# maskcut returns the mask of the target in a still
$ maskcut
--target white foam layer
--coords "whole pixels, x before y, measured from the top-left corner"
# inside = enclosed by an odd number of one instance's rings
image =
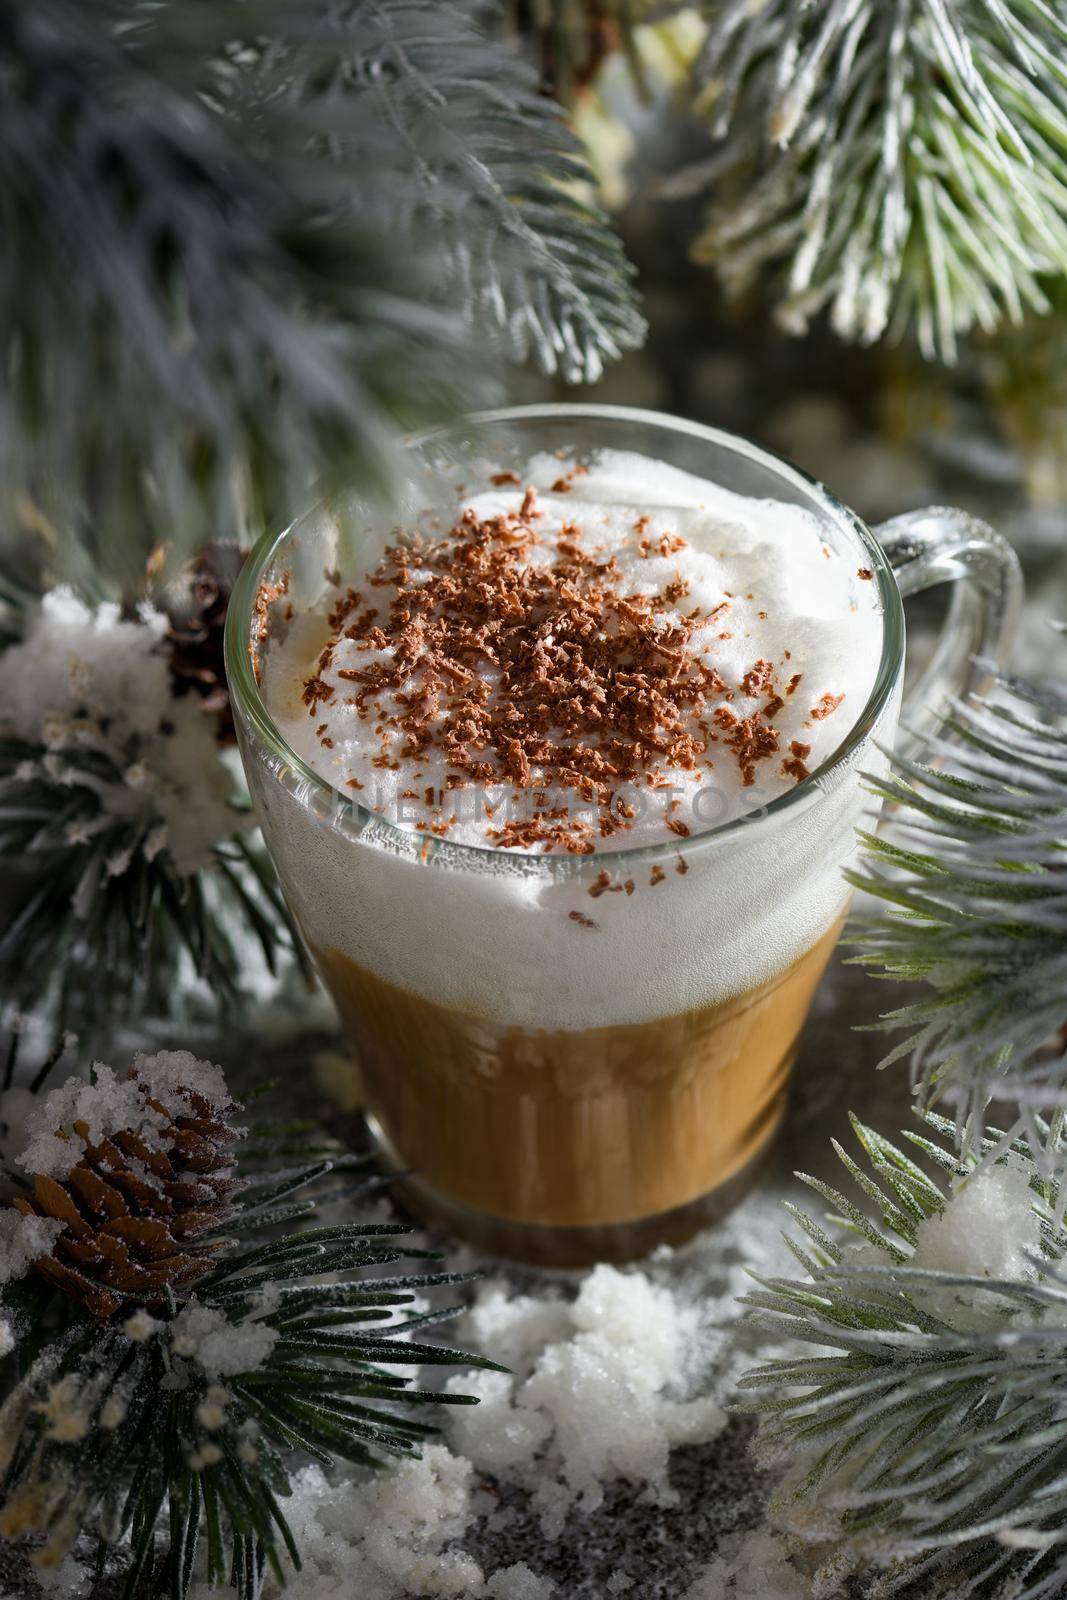
[[[882,764],[871,741],[833,771],[801,805],[722,836],[678,838],[664,830],[662,818],[609,842],[617,848],[669,839],[679,852],[655,864],[602,849],[586,860],[485,849],[420,851],[421,838],[385,824],[359,830],[342,803],[333,808],[264,752],[245,761],[262,823],[291,903],[309,940],[433,1001],[519,1028],[581,1028],[642,1021],[716,1003],[764,982],[799,959],[840,916],[848,896],[841,869],[855,854],[855,827],[871,807],[859,773]],[[716,603],[725,589],[733,593],[732,640],[716,641],[715,666],[740,678],[757,658],[784,657],[811,688],[796,701],[795,721],[780,720],[783,751],[794,735],[813,748],[806,762],[812,769],[843,741],[870,694],[883,639],[874,584],[859,577],[860,549],[824,556],[822,530],[807,512],[774,502],[747,500],[644,457],[605,455],[565,496],[544,487],[562,471],[556,458],[530,463],[529,474],[542,488],[543,536],[570,519],[609,541],[635,582],[670,582],[678,567],[677,557],[655,566],[631,546],[635,521],[649,514],[643,537],[682,532],[690,584]],[[334,752],[313,738],[327,707],[311,723],[294,690],[323,639],[323,622],[305,615],[265,653],[263,687],[268,707],[290,743],[330,782],[360,756],[360,731],[337,721]],[[714,773],[736,817],[793,786],[773,762],[763,762],[756,789],[742,787],[737,769],[713,750]],[[836,713],[809,727],[810,711],[823,694],[847,696]],[[871,731],[873,741],[890,742],[898,709],[894,700]],[[522,486],[475,497],[479,507],[516,505]],[[599,870],[607,870],[619,891],[590,895]]]
[[[712,722],[718,707],[743,720],[775,700],[779,753],[758,762],[747,783],[736,753],[723,742],[712,743],[695,771],[663,765],[656,790],[643,789],[635,817],[624,829],[596,843],[601,853],[652,844],[677,836],[667,820],[682,821],[692,835],[751,811],[789,788],[832,755],[865,705],[877,672],[882,635],[876,587],[851,551],[837,552],[825,541],[824,530],[809,510],[780,502],[745,498],[656,460],[628,453],[606,452],[579,475],[554,456],[536,457],[513,484],[489,486],[464,498],[479,518],[519,512],[528,484],[538,489],[535,542],[525,558],[532,566],[551,566],[565,528],[578,530],[584,550],[615,557],[618,574],[611,586],[622,595],[671,596],[681,580],[686,590],[660,614],[676,625],[695,610],[706,618],[691,637],[689,650],[718,674],[723,685],[690,720]],[[445,807],[423,801],[427,789],[440,793],[455,773],[441,750],[429,749],[413,760],[399,753],[405,735],[378,732],[376,715],[360,717],[345,673],[394,656],[390,649],[368,653],[364,642],[341,637],[321,675],[333,698],[307,707],[300,698],[329,630],[325,618],[337,597],[336,590],[292,631],[284,647],[268,653],[264,695],[288,743],[325,779],[400,826],[427,828],[436,818],[454,843],[489,845],[504,813],[520,817],[530,798],[507,786],[467,785],[448,794]],[[383,617],[396,591],[390,585],[368,590],[366,579],[382,551],[372,546],[366,552],[366,570],[341,573],[340,593],[349,584],[369,596]],[[374,709],[393,715],[403,708],[388,694],[374,700]],[[577,795],[558,795],[576,818],[582,812]],[[415,670],[404,684],[406,694],[418,690],[421,675]],[[484,666],[480,672],[495,690],[497,674]],[[803,760],[790,756],[795,742]],[[381,762],[386,746],[392,767]]]

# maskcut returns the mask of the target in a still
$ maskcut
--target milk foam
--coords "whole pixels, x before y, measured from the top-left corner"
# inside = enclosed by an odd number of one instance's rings
[[[854,554],[832,550],[810,511],[780,502],[750,500],[663,463],[630,453],[605,452],[582,474],[567,473],[557,456],[536,457],[512,484],[486,487],[462,499],[480,519],[519,511],[528,485],[537,488],[536,542],[525,558],[531,565],[551,565],[565,527],[579,528],[584,549],[616,557],[619,576],[613,585],[623,595],[660,595],[683,579],[686,593],[661,614],[675,623],[694,610],[712,618],[694,633],[689,649],[718,673],[725,689],[708,697],[708,717],[721,705],[739,718],[751,717],[776,694],[780,755],[758,763],[754,782],[746,785],[737,757],[725,744],[713,745],[696,772],[664,766],[661,785],[637,798],[638,814],[625,829],[597,842],[601,854],[662,842],[678,836],[667,822],[683,820],[691,835],[743,815],[788,789],[832,754],[862,710],[874,683],[882,644],[876,585],[861,575]],[[290,746],[323,778],[400,826],[426,828],[433,817],[447,819],[450,842],[489,845],[504,806],[514,815],[529,800],[500,784],[491,792],[492,822],[469,784],[452,792],[444,809],[428,810],[421,799],[427,788],[442,791],[452,771],[441,751],[430,749],[414,759],[399,755],[403,734],[392,736],[393,770],[382,765],[375,717],[360,720],[344,672],[390,656],[341,638],[321,675],[334,697],[307,710],[299,695],[327,635],[328,598],[319,613],[304,617],[283,648],[268,654],[266,700]],[[774,685],[746,692],[746,677],[758,661],[774,671]],[[383,614],[394,591],[387,587],[372,591],[372,601]],[[343,585],[365,589],[365,571],[340,574]],[[784,769],[794,742],[801,748],[803,764]],[[573,794],[556,797],[578,815],[581,801]],[[372,570],[382,550],[370,547],[365,566]]]
[[[246,762],[257,808],[286,892],[308,940],[432,1001],[520,1028],[583,1028],[642,1021],[724,1001],[773,978],[802,956],[841,916],[849,894],[841,870],[855,855],[855,826],[872,818],[861,771],[883,766],[873,742],[891,743],[897,714],[894,696],[858,752],[807,787],[807,802],[724,833],[675,837],[654,812],[588,859],[487,849],[483,830],[454,829],[441,849],[410,829],[351,819],[342,788],[335,808],[266,754]],[[517,507],[528,481],[539,487],[539,535],[550,543],[565,521],[582,523],[586,545],[595,540],[615,550],[628,583],[663,586],[683,570],[694,596],[686,603],[716,605],[727,589],[733,596],[727,639],[714,640],[714,666],[733,685],[759,657],[804,674],[803,687],[778,717],[784,751],[794,737],[813,747],[806,763],[812,770],[838,747],[867,703],[883,643],[876,585],[859,576],[857,554],[824,553],[823,531],[812,514],[784,503],[746,499],[655,460],[606,451],[565,495],[551,492],[563,469],[555,456],[531,461],[519,485],[478,489],[466,500],[480,513]],[[287,741],[327,782],[341,782],[367,754],[362,734],[342,709],[321,705],[313,722],[299,700],[299,687],[327,633],[323,618],[304,611],[264,652],[262,689],[268,709]],[[702,779],[722,792],[729,816],[740,817],[794,786],[775,761],[763,762],[755,789],[743,787],[736,765],[713,748],[714,769]],[[646,539],[680,532],[689,547],[667,558],[641,556],[634,524],[647,514]],[[811,724],[810,711],[824,694],[846,696],[834,714]],[[372,770],[359,802],[373,798],[375,778],[391,779],[394,793],[408,786],[403,775]],[[615,852],[670,840],[651,862]],[[325,718],[335,749],[325,749],[314,734]],[[609,891],[589,893],[604,870],[612,880]],[[374,567],[381,549],[366,548],[365,567]],[[451,851],[465,840],[483,848]]]

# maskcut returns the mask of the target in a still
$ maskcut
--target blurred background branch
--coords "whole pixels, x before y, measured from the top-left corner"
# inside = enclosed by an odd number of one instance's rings
[[[575,189],[590,177],[577,141],[515,50],[485,34],[470,6],[390,0],[341,7],[276,0],[206,6],[123,4],[116,0],[13,0],[0,20],[0,224],[7,244],[0,273],[0,314],[7,356],[0,396],[0,454],[6,536],[50,574],[128,590],[161,540],[188,556],[215,534],[247,537],[344,472],[388,476],[397,431],[498,396],[501,361],[530,358],[570,379],[596,377],[605,359],[638,342],[643,331],[623,254],[596,207]]]

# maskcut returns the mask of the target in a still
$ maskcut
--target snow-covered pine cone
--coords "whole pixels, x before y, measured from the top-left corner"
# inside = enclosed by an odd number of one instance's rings
[[[0,992],[29,1010],[43,1001],[84,1034],[120,1013],[127,1022],[145,1008],[171,1015],[180,1010],[195,976],[226,1001],[240,1001],[261,959],[273,974],[282,951],[295,948],[291,925],[263,847],[252,837],[253,817],[231,757],[217,740],[218,717],[205,715],[188,686],[191,661],[178,673],[169,616],[145,603],[130,617],[113,603],[91,606],[62,586],[23,607],[19,640],[0,653],[0,870],[7,930],[0,940]],[[216,651],[221,635],[222,593],[218,586],[204,645]],[[195,681],[207,687],[203,662]]]
[[[224,1215],[232,1188],[232,1162],[226,1148],[243,1135],[227,1120],[233,1105],[220,1107],[182,1083],[171,1089],[164,1105],[133,1067],[127,1077],[138,1087],[146,1115],[145,1132],[123,1127],[90,1143],[88,1123],[73,1119],[71,1129],[85,1147],[75,1165],[62,1178],[36,1171],[32,1198],[20,1197],[12,1202],[19,1211],[64,1224],[49,1253],[34,1261],[34,1269],[85,1305],[96,1317],[107,1318],[124,1306],[157,1306],[165,1300],[167,1290],[182,1291],[211,1269],[217,1244],[202,1237]],[[55,1137],[67,1141],[71,1134],[57,1127]]]

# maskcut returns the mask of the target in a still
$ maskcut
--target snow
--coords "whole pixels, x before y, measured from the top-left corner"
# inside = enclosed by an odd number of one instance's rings
[[[202,1097],[216,1110],[224,1110],[232,1104],[223,1069],[207,1061],[198,1059],[188,1050],[135,1055],[133,1064],[140,1080],[152,1096],[161,1101],[174,1116],[188,1111],[188,1102],[183,1090]]]
[[[199,1424],[210,1432],[216,1431],[224,1426],[227,1413],[226,1409],[230,1398],[228,1391],[217,1386],[212,1386],[206,1393],[204,1399],[197,1408],[196,1417]]]
[[[172,1127],[170,1118],[191,1112],[189,1100],[181,1091],[183,1087],[204,1097],[217,1110],[230,1104],[222,1069],[199,1059],[186,1050],[134,1056],[133,1066],[138,1077],[119,1076],[106,1063],[94,1062],[92,1084],[75,1075],[37,1101],[24,1115],[23,1126],[28,1143],[15,1160],[25,1171],[62,1179],[69,1175],[89,1144],[95,1144],[119,1130],[134,1132],[152,1147],[167,1148]],[[74,1132],[74,1122],[87,1124],[87,1139]],[[150,1096],[164,1107],[163,1113],[147,1103]]]
[[[295,1477],[293,1494],[284,1507],[302,1553],[303,1569],[290,1575],[284,1591],[270,1578],[265,1587],[265,1600],[390,1600],[409,1600],[413,1597],[440,1600],[553,1600],[558,1586],[520,1561],[486,1576],[476,1561],[457,1546],[470,1522],[476,1489],[471,1465],[437,1443],[425,1446],[420,1459],[404,1460],[390,1471],[372,1479],[330,1481],[317,1466],[306,1467]],[[188,1600],[214,1600],[215,1591],[195,1586]]]
[[[31,1215],[25,1216],[10,1207],[2,1207],[0,1211],[0,1285],[23,1276],[29,1267],[39,1258],[51,1254],[55,1240],[64,1230],[64,1223],[55,1219]]]
[[[217,1378],[246,1373],[264,1365],[280,1336],[278,1331],[262,1323],[249,1319],[236,1326],[219,1309],[202,1305],[193,1297],[171,1324],[170,1334],[171,1348],[178,1357],[195,1360],[210,1377]]]
[[[1013,1155],[1004,1162],[982,1168],[955,1185],[942,1212],[919,1225],[917,1243],[910,1266],[985,1279],[1032,1280],[1036,1273],[1030,1257],[1039,1250],[1040,1221],[1033,1207],[1036,1197],[1028,1186],[1032,1168]],[[1005,1324],[1006,1302],[998,1295],[932,1283],[923,1292],[924,1305],[959,1331],[974,1331]]]
[[[286,1600],[347,1600],[354,1594],[362,1600],[401,1600],[409,1595],[459,1597],[482,1588],[483,1576],[473,1561],[447,1548],[466,1528],[472,1491],[472,1468],[439,1445],[429,1445],[418,1460],[402,1461],[394,1470],[366,1481],[329,1480],[318,1466],[306,1467],[295,1476],[293,1494],[284,1507],[302,1553],[303,1571],[291,1575],[284,1591]],[[189,1600],[215,1600],[215,1591],[204,1586],[195,1588]],[[273,1598],[284,1592],[270,1579],[265,1594]]]
[[[93,1573],[89,1563],[80,1561],[69,1555],[53,1568],[36,1566],[32,1569],[41,1591],[51,1600],[90,1600],[93,1586]]]
[[[160,1329],[164,1325],[155,1319],[147,1312],[142,1309],[137,1311],[124,1322],[123,1329],[127,1336],[135,1342],[144,1342]]]
[[[120,1394],[112,1392],[106,1399],[101,1407],[98,1420],[100,1427],[106,1431],[111,1431],[120,1426],[128,1414],[128,1405],[126,1399]]]
[[[46,1420],[46,1437],[61,1443],[76,1443],[85,1439],[90,1430],[94,1405],[97,1395],[94,1385],[85,1383],[74,1374],[69,1374],[49,1386],[46,1398],[36,1406]]]
[[[484,1594],[494,1600],[548,1600],[557,1593],[556,1585],[549,1579],[537,1575],[523,1561],[500,1569],[489,1578],[484,1589]]]
[[[673,1292],[647,1272],[599,1266],[583,1277],[571,1299],[553,1287],[538,1295],[513,1295],[502,1282],[484,1284],[457,1329],[460,1343],[485,1349],[514,1368],[513,1374],[464,1370],[448,1381],[449,1390],[483,1397],[480,1407],[450,1407],[435,1417],[446,1437],[376,1476],[345,1466],[328,1475],[314,1464],[297,1472],[284,1508],[304,1560],[301,1572],[288,1572],[284,1590],[268,1576],[263,1600],[485,1600],[567,1600],[566,1589],[529,1559],[504,1561],[495,1571],[470,1548],[479,1525],[505,1530],[517,1514],[485,1480],[487,1474],[526,1493],[545,1526],[559,1531],[571,1514],[599,1505],[608,1484],[627,1479],[662,1503],[672,1499],[666,1464],[674,1443],[712,1439],[726,1419],[711,1398],[686,1399],[693,1370],[693,1346],[705,1340],[706,1316],[688,1286]],[[206,1349],[227,1330],[202,1307],[183,1311],[175,1326],[174,1353],[203,1361]],[[640,1581],[618,1565],[606,1581],[603,1600],[638,1593]],[[188,1600],[214,1600],[203,1582],[195,1585]],[[218,1389],[205,1398],[221,1412],[228,1396]]]
[[[684,1398],[679,1388],[699,1323],[699,1312],[642,1273],[600,1265],[585,1277],[574,1303],[518,1297],[509,1302],[501,1285],[486,1286],[460,1328],[460,1335],[514,1369],[514,1376],[482,1372],[457,1374],[447,1381],[448,1391],[476,1393],[483,1402],[476,1408],[454,1410],[445,1421],[448,1438],[479,1470],[531,1488],[546,1538],[557,1538],[572,1511],[592,1511],[603,1503],[605,1485],[620,1479],[644,1485],[658,1501],[671,1503],[667,1461],[674,1445],[709,1442],[723,1429],[727,1415],[712,1397]]]
[[[782,1538],[769,1530],[759,1529],[740,1535],[729,1535],[721,1541],[715,1556],[685,1591],[682,1600],[807,1600],[811,1593],[810,1586],[791,1563]]]
[[[46,594],[30,617],[23,639],[0,654],[5,690],[4,722],[16,735],[47,750],[40,767],[54,782],[92,789],[105,816],[127,823],[132,841],[129,852],[112,853],[110,871],[122,872],[147,839],[158,854],[162,829],[177,872],[188,873],[210,863],[213,846],[233,833],[241,821],[232,806],[234,775],[218,749],[209,719],[202,716],[193,697],[175,698],[162,643],[168,625],[166,616],[145,603],[134,619],[124,618],[114,603],[90,607],[64,586]],[[104,755],[115,770],[113,780],[89,772],[76,758],[79,750]],[[33,763],[14,774],[17,782],[34,781]]]
[[[1040,1237],[1039,1219],[1033,1208],[1036,1197],[1030,1187],[1031,1166],[1012,1157],[1004,1163],[981,1169],[955,1187],[942,1212],[921,1224],[912,1266],[990,1278],[1032,1279],[1034,1272],[1028,1256],[1038,1249]]]

